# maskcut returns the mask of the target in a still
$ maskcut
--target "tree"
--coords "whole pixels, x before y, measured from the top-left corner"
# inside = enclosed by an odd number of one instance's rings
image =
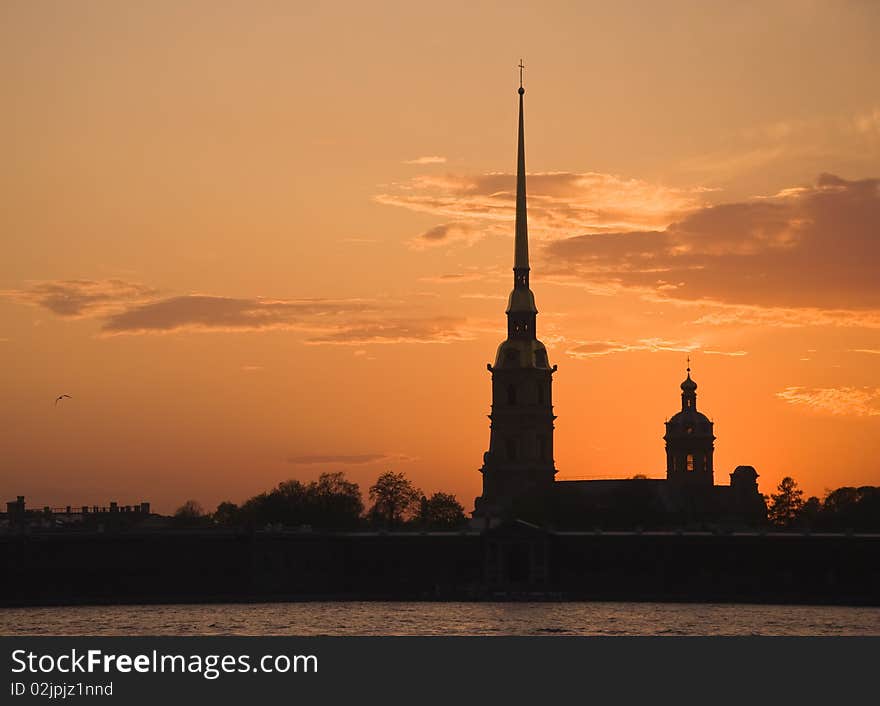
[[[243,503],[240,512],[240,519],[247,524],[255,527],[259,527],[271,524],[281,524],[291,526],[297,526],[307,523],[306,501],[307,489],[305,485],[297,480],[289,480],[281,483],[273,490],[256,495]]]
[[[236,524],[239,518],[239,508],[236,504],[229,501],[224,501],[219,504],[212,517],[214,524],[222,526],[232,526]]]
[[[422,494],[403,473],[396,473],[389,471],[379,476],[376,482],[369,490],[369,497],[373,504],[369,513],[372,519],[387,526],[399,525],[418,512],[420,500]]]
[[[816,525],[820,515],[822,506],[821,502],[817,496],[810,496],[804,503],[799,514],[799,523],[808,528],[812,528]]]
[[[329,529],[349,529],[357,527],[364,509],[359,486],[345,478],[344,473],[323,473],[317,480],[306,483],[293,479],[281,483],[270,491],[261,493],[246,500],[234,515],[232,522],[257,527],[280,524],[291,527],[309,525]]]
[[[429,498],[422,497],[420,501],[419,520],[423,526],[438,529],[453,529],[464,526],[467,521],[463,507],[452,494],[437,492]]]
[[[872,486],[842,487],[828,493],[823,502],[819,517],[821,528],[838,531],[846,531],[851,530],[876,532],[880,527],[880,488]]]
[[[780,482],[777,488],[778,492],[770,496],[771,501],[768,510],[768,517],[773,524],[779,527],[789,527],[795,524],[800,514],[804,504],[803,497],[803,491],[799,489],[793,478],[785,477]]]
[[[181,526],[197,526],[203,524],[206,517],[202,506],[195,500],[190,499],[175,511],[173,518],[174,524]]]
[[[308,484],[307,493],[311,523],[317,526],[335,528],[349,528],[357,526],[364,509],[360,489],[357,483],[347,480],[343,472],[322,473],[318,480]]]

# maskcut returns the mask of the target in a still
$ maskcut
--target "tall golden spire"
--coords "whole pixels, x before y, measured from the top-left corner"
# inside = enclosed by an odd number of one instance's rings
[[[515,257],[514,268],[528,271],[529,267],[528,250],[528,238],[526,192],[525,152],[524,141],[523,97],[524,89],[522,84],[524,64],[521,59],[519,66],[520,71],[519,104],[517,172],[516,199],[515,244]]]
[[[522,77],[524,66],[522,59],[518,66],[520,72],[518,138],[516,200],[514,269],[514,287],[510,295],[506,312],[509,318],[509,335],[520,337],[535,338],[535,324],[534,317],[537,312],[534,297],[529,285],[528,229],[527,224],[525,154],[524,139],[523,96],[525,91],[522,85]]]

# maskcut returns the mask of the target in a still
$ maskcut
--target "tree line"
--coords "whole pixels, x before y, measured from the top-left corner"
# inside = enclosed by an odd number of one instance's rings
[[[823,499],[813,496],[804,499],[804,494],[792,477],[785,477],[779,484],[776,492],[767,497],[768,519],[773,526],[781,528],[839,532],[853,531],[862,532],[880,532],[880,487],[872,486],[853,487],[845,486],[828,492]]]
[[[176,510],[171,521],[179,527],[240,527],[261,528],[269,526],[297,527],[308,526],[317,529],[350,530],[369,528],[400,529],[457,529],[466,526],[467,520],[463,507],[452,494],[440,492],[427,496],[402,473],[388,471],[380,475],[368,492],[370,505],[365,507],[359,485],[340,472],[321,474],[318,479],[308,482],[289,480],[280,483],[273,489],[249,498],[240,505],[227,501],[221,502],[213,513],[206,512],[196,500],[189,500]]]

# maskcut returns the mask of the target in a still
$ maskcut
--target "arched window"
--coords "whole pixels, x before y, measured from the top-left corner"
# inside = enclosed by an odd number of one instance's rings
[[[508,460],[515,461],[517,457],[517,443],[515,439],[507,439],[506,444],[506,448]]]
[[[517,401],[517,393],[515,385],[512,384],[507,386],[507,401],[509,405],[515,405]]]
[[[692,454],[688,454],[686,458],[686,471],[695,471],[694,461],[694,457]]]

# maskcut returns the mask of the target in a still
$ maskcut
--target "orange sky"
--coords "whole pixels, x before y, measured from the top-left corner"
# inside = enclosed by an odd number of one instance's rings
[[[526,137],[533,288],[539,308],[538,331],[555,364],[556,460],[560,479],[664,474],[663,421],[678,409],[685,357],[690,353],[701,409],[716,421],[716,483],[741,463],[756,466],[764,493],[790,474],[812,495],[843,485],[880,484],[880,190],[880,6],[868,2],[447,3],[429,10],[421,3],[8,2],[0,12],[0,233],[0,356],[4,380],[0,422],[0,490],[40,505],[150,502],[168,512],[192,496],[211,509],[222,499],[239,501],[289,478],[312,479],[324,471],[343,470],[365,490],[383,469],[404,470],[424,491],[454,491],[469,510],[480,488],[479,464],[488,442],[489,362],[505,332],[504,304],[511,285],[517,60],[526,59]]]

